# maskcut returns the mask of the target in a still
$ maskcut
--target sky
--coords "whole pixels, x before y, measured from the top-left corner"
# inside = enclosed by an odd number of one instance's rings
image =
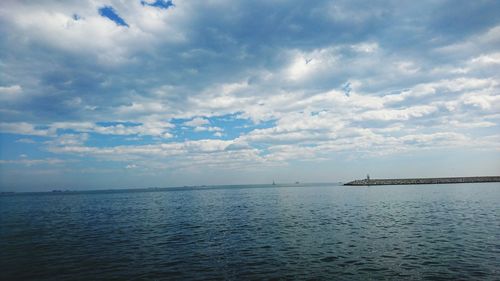
[[[24,1],[2,0],[0,6],[0,191],[40,191],[56,189],[95,189],[227,184],[346,181],[365,177],[368,172],[372,178],[499,175],[500,169],[500,1],[293,1],[271,0],[260,1],[210,0],[202,1],[160,0]]]

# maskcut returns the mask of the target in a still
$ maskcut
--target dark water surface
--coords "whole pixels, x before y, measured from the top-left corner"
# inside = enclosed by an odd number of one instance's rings
[[[161,191],[59,193],[12,195],[0,196],[0,280],[156,280],[179,279],[314,279],[347,280],[363,279],[412,280],[500,280],[500,184],[478,184],[358,187],[326,186],[300,186],[260,188],[235,187]]]

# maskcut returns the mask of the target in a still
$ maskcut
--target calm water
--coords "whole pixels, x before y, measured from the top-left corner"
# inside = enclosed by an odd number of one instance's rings
[[[351,280],[355,279],[500,280],[500,184],[484,184],[366,187],[314,186],[269,187],[265,188],[243,187],[145,192],[99,192],[0,196],[0,280],[93,280],[234,279],[320,279]]]

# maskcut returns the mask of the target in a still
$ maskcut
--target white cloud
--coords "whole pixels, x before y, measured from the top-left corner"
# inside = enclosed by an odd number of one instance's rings
[[[19,96],[22,92],[23,91],[21,86],[19,85],[13,85],[11,86],[0,86],[0,99],[3,100],[9,100],[18,98]]]
[[[0,164],[5,165],[11,164],[18,165],[23,165],[28,167],[36,165],[54,165],[66,163],[67,161],[55,158],[39,159],[30,159],[22,158],[24,159],[12,160],[0,160]]]
[[[500,95],[494,95],[496,96],[488,95],[468,95],[463,98],[463,103],[467,105],[470,105],[481,108],[481,109],[486,110],[492,108],[493,104],[496,104],[496,109],[500,108]]]
[[[494,53],[481,55],[472,59],[471,60],[470,62],[472,65],[476,64],[487,65],[493,65],[500,64],[500,52],[496,52]]]
[[[302,13],[296,13],[296,3],[273,1],[264,3],[231,1],[179,1],[174,8],[164,10],[141,5],[139,0],[128,3],[119,0],[62,2],[49,0],[42,3],[7,1],[0,3],[1,31],[3,36],[0,66],[4,70],[0,92],[1,132],[19,135],[41,136],[43,140],[15,137],[20,144],[38,142],[36,147],[60,155],[69,154],[89,161],[120,162],[116,167],[137,168],[133,173],[195,167],[239,168],[287,165],[293,160],[336,161],[336,153],[345,152],[352,157],[373,157],[416,150],[449,148],[458,149],[497,149],[500,104],[499,51],[500,26],[481,20],[457,32],[435,26],[440,17],[414,17],[438,9],[433,5],[384,3],[320,2],[303,7]],[[111,5],[130,27],[117,26],[113,21],[99,15],[98,8]],[[248,32],[248,18],[257,10],[266,18]],[[92,146],[93,140],[109,140],[108,146]],[[211,121],[227,115],[235,119],[230,122]],[[192,140],[204,135],[214,139]],[[235,11],[222,16],[215,12]],[[174,120],[188,120],[180,125]]]
[[[26,122],[15,122],[11,123],[0,123],[0,132],[11,133],[22,135],[44,136],[46,136],[50,135],[50,133],[48,129],[42,128],[36,128],[36,126],[32,124],[30,124]]]
[[[209,120],[204,118],[202,118],[196,117],[198,118],[193,118],[192,120],[184,122],[183,124],[186,126],[195,127],[197,127],[210,124]]]
[[[206,131],[213,132],[218,132],[223,131],[223,129],[219,127],[211,126],[198,126],[194,128],[195,133],[196,132]]]
[[[37,143],[33,140],[28,138],[23,138],[16,140],[17,143],[21,143],[32,144]]]
[[[124,168],[128,169],[132,169],[137,168],[137,165],[133,164],[129,164]]]
[[[41,4],[27,5],[17,2],[11,2],[7,5],[0,6],[0,12],[3,18],[25,37],[32,41],[46,45],[69,53],[89,55],[95,58],[98,62],[108,64],[118,64],[135,61],[132,57],[134,53],[147,51],[160,41],[177,43],[184,41],[185,37],[181,27],[176,23],[183,21],[185,5],[181,4],[176,6],[177,13],[144,7],[137,0],[126,5],[117,1],[79,1],[70,5],[60,5],[60,3],[48,1]],[[128,27],[119,26],[112,21],[99,15],[98,8],[111,5],[129,25]],[[74,14],[78,15],[78,19],[73,18]],[[169,36],[160,36],[163,34],[169,34]]]
[[[61,135],[50,141],[49,142],[49,143],[61,146],[68,146],[83,145],[88,139],[88,134],[84,133],[80,134],[65,134]]]
[[[420,106],[416,106],[403,109],[384,109],[378,110],[368,111],[362,114],[358,118],[361,120],[381,120],[385,121],[396,120],[396,121],[407,120],[411,118],[416,118],[431,114],[437,111],[437,107],[428,105],[424,105]]]
[[[291,56],[291,62],[286,71],[287,78],[291,80],[304,80],[314,75],[316,75],[320,72],[327,71],[337,66],[337,62],[340,56],[337,53],[337,48],[331,47],[333,48],[328,48],[315,50],[311,52],[305,53],[298,51],[293,52]]]
[[[41,126],[39,128],[35,125],[24,122],[4,123],[0,123],[0,131],[25,135],[46,136],[57,136],[57,130],[72,130],[83,133],[94,133],[106,135],[144,135],[157,136],[167,138],[171,138],[172,134],[168,132],[173,126],[171,123],[163,121],[144,121],[144,123],[128,125],[122,123],[106,126],[90,122],[56,122]]]
[[[351,45],[351,48],[357,52],[371,53],[376,52],[379,48],[379,47],[378,43],[374,42],[363,42],[363,43]]]

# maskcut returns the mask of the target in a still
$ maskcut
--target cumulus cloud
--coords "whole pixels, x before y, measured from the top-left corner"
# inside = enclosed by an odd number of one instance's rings
[[[189,121],[184,122],[184,125],[193,127],[197,127],[210,124],[210,123],[207,119],[203,118],[201,118],[197,117]]]
[[[485,149],[498,152],[498,138],[500,103],[499,63],[500,21],[493,12],[500,8],[497,1],[420,3],[402,4],[392,1],[362,3],[358,1],[245,1],[71,1],[63,3],[49,0],[42,3],[11,1],[0,2],[0,64],[3,70],[0,79],[0,133],[20,145],[38,144],[41,153],[51,153],[58,159],[67,156],[106,163],[108,169],[119,166],[142,172],[191,167],[271,167],[290,164],[297,160],[335,161],[335,153],[347,153],[350,158],[395,155],[415,150],[442,149]],[[15,164],[18,159],[4,159],[3,165]],[[233,11],[221,16],[220,11]]]
[[[26,122],[16,122],[14,123],[0,123],[0,130],[1,132],[17,134],[22,135],[45,136],[48,136],[50,133],[48,129],[44,128],[38,128],[34,125]]]
[[[174,126],[171,123],[162,121],[153,121],[151,122],[140,123],[120,122],[111,122],[111,124],[100,124],[89,122],[57,122],[40,125],[31,124],[24,122],[0,123],[0,132],[20,134],[23,135],[51,136],[57,136],[58,132],[68,130],[83,133],[93,133],[105,135],[145,135],[169,138],[173,135],[167,131]]]

